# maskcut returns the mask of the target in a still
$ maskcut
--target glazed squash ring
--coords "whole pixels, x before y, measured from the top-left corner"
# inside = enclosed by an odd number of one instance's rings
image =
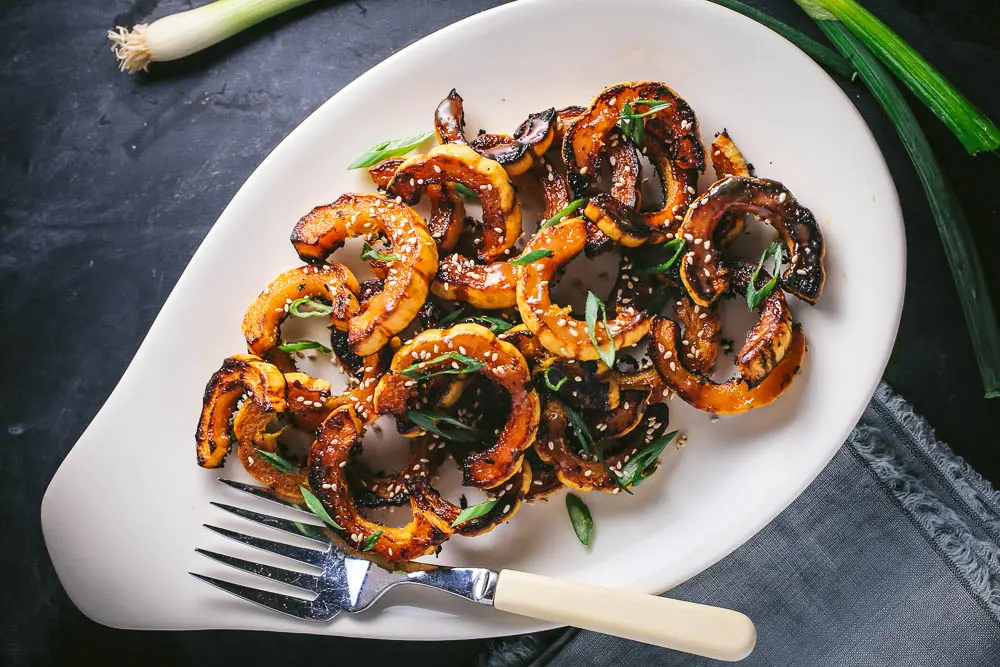
[[[482,243],[478,251],[479,261],[490,262],[501,258],[511,249],[521,234],[521,210],[506,172],[499,163],[482,157],[467,145],[445,144],[431,149],[427,154],[411,157],[401,165],[387,188],[387,194],[411,204],[419,200],[421,192],[429,185],[457,182],[475,191],[483,208],[483,228]]]
[[[687,403],[700,410],[718,414],[734,414],[765,406],[776,400],[793,381],[800,368],[806,349],[805,338],[800,326],[794,325],[791,341],[784,357],[760,383],[750,389],[739,375],[720,384],[701,374],[690,372],[678,358],[678,326],[668,318],[657,318],[653,326],[653,336],[656,352],[651,354],[654,364],[668,386]]]
[[[699,174],[704,168],[704,151],[699,134],[697,118],[688,104],[666,85],[656,82],[626,82],[604,89],[566,132],[562,145],[563,157],[568,169],[570,183],[575,193],[584,193],[595,180],[600,157],[610,136],[615,130],[625,103],[634,104],[637,99],[666,101],[671,105],[645,120],[646,126],[664,141],[669,141],[671,161],[683,170],[694,170]]]
[[[650,235],[651,230],[634,208],[625,205],[610,195],[603,192],[589,199],[584,211],[586,218],[593,223],[614,242],[627,247],[636,247],[647,242]]]
[[[645,153],[656,171],[660,189],[662,203],[658,209],[638,212],[638,216],[646,226],[653,230],[650,243],[658,243],[674,237],[682,222],[684,213],[695,195],[698,177],[702,168],[689,168],[681,166],[673,156],[673,145],[668,138],[661,137],[661,126],[650,119],[645,137]]]
[[[465,124],[463,99],[454,87],[449,93],[439,104],[435,111],[434,118],[434,127],[436,138],[440,144],[467,144],[464,133]]]
[[[339,329],[347,329],[349,318],[355,315],[360,307],[357,297],[359,284],[352,272],[342,264],[317,266],[305,266],[283,272],[265,288],[246,311],[242,325],[244,335],[250,352],[276,365],[284,372],[293,372],[296,366],[289,354],[278,349],[280,342],[280,326],[289,314],[288,310],[291,303],[302,297],[309,297],[331,305],[333,309],[330,319],[332,325]]]
[[[269,421],[272,416],[285,412],[287,407],[285,377],[277,367],[253,355],[239,354],[226,359],[219,370],[213,374],[206,387],[203,399],[203,406],[196,432],[196,449],[198,464],[206,468],[217,468],[223,464],[233,442],[231,431],[231,422],[238,403],[245,393],[249,394],[249,400],[256,404]]]
[[[426,299],[430,282],[437,270],[437,248],[423,219],[408,206],[376,194],[344,194],[331,204],[315,208],[297,223],[291,235],[292,243],[301,258],[307,261],[318,262],[343,245],[347,239],[381,232],[388,238],[398,259],[390,262],[383,291],[370,299],[348,323],[348,340],[355,354],[364,356],[379,350],[394,336],[409,326]]]
[[[493,443],[468,455],[462,463],[464,484],[486,489],[501,485],[520,469],[524,453],[535,440],[540,410],[538,396],[532,386],[528,366],[522,354],[511,344],[500,340],[488,329],[477,324],[463,323],[447,329],[433,329],[422,332],[396,352],[391,363],[391,371],[381,379],[376,389],[375,408],[380,414],[403,414],[411,401],[421,394],[421,383],[399,372],[417,363],[433,359],[442,354],[457,353],[472,358],[484,365],[477,371],[510,396],[510,414]]]
[[[517,305],[523,321],[544,347],[555,355],[582,360],[593,360],[599,357],[597,348],[590,339],[586,326],[572,316],[571,308],[557,306],[551,302],[549,283],[556,275],[558,269],[584,250],[587,238],[586,224],[581,218],[572,218],[542,230],[529,240],[524,254],[541,249],[549,249],[554,256],[540,259],[520,267],[517,290]],[[649,331],[650,317],[632,305],[615,304],[614,318],[609,317],[607,331],[603,325],[596,327],[595,336],[600,345],[607,346],[607,333],[611,334],[616,349],[620,350],[638,343]]]
[[[516,267],[507,260],[500,260],[487,264],[480,264],[458,253],[445,256],[439,263],[438,273],[431,287],[432,293],[442,299],[465,302],[479,309],[488,310],[508,308],[516,306],[516,288],[517,276]],[[542,192],[544,209],[542,215],[543,219],[549,219],[569,204],[569,189],[564,176],[553,168],[552,163],[542,156],[531,172],[536,179]]]
[[[812,213],[797,202],[792,194],[781,184],[773,180],[730,176],[715,183],[691,204],[681,228],[684,238],[690,241],[692,250],[684,256],[680,270],[681,279],[687,292],[698,305],[707,306],[717,300],[728,286],[727,269],[720,261],[718,247],[708,245],[716,240],[716,231],[726,211],[739,211],[752,213],[766,220],[775,227],[785,247],[785,258],[789,265],[779,282],[783,289],[812,304],[820,298],[825,278],[824,260],[825,248],[822,234]]]
[[[490,511],[482,516],[470,519],[454,527],[455,534],[470,537],[487,533],[500,524],[508,521],[516,514],[531,488],[532,470],[528,463],[524,462],[520,470],[513,476],[489,498],[497,502]],[[432,485],[428,476],[412,476],[406,481],[410,496],[415,507],[434,513],[450,525],[457,520],[462,509],[446,500]]]
[[[763,301],[758,308],[759,313],[758,320],[748,333],[744,345],[736,354],[736,366],[740,376],[749,387],[754,387],[764,380],[781,361],[787,353],[793,337],[793,326],[792,317],[782,290],[775,288]],[[741,296],[745,295],[756,267],[746,262],[734,262],[729,264],[732,289]],[[771,278],[762,270],[757,279],[759,288]]]
[[[717,180],[729,176],[752,176],[749,165],[725,129],[716,135],[710,148],[711,159]],[[720,247],[725,248],[732,244],[744,229],[747,213],[731,211],[726,213],[719,226],[718,241]]]
[[[440,249],[449,250],[455,247],[459,240],[464,226],[465,214],[464,197],[449,185],[434,185],[426,187],[431,207],[431,214],[427,222],[430,233]],[[407,158],[397,157],[385,160],[369,168],[368,172],[376,186],[381,190],[385,190],[398,168]]]
[[[353,547],[358,548],[370,540],[375,540],[369,551],[393,561],[411,560],[434,552],[453,532],[449,524],[431,512],[419,509],[411,503],[414,518],[404,527],[391,527],[368,520],[359,514],[345,469],[351,461],[352,455],[358,451],[364,428],[350,407],[344,406],[334,411],[322,424],[308,457],[309,482],[312,492],[318,497],[337,524],[341,526],[346,538]]]

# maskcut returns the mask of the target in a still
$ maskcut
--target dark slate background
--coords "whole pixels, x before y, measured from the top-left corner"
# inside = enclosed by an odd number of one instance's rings
[[[0,664],[10,665],[231,663],[245,665],[301,664],[306,660],[354,664],[471,665],[487,642],[397,643],[236,632],[151,633],[110,630],[88,621],[69,602],[58,583],[45,552],[38,519],[41,496],[61,460],[112,390],[186,263],[231,196],[267,153],[318,105],[368,68],[428,33],[496,3],[485,0],[372,0],[361,2],[317,2],[269,22],[187,61],[156,66],[150,74],[130,77],[116,70],[103,33],[108,27],[150,20],[191,6],[182,0],[36,0],[32,2],[0,1],[0,350],[0,517],[6,530],[0,542]],[[936,426],[940,435],[994,483],[1000,482],[1000,460],[997,456],[1000,401],[984,401],[951,279],[932,219],[914,172],[888,122],[860,86],[844,83],[878,139],[896,180],[906,219],[909,273],[905,308],[897,344],[887,372],[888,380]],[[1000,4],[992,0],[868,0],[864,3],[910,41],[993,118],[1000,120]],[[958,191],[975,232],[996,295],[1000,293],[1000,244],[994,242],[1000,196],[1000,161],[994,155],[972,159],[927,112],[917,110],[939,158]],[[553,26],[553,46],[538,51],[557,75],[563,48],[601,48],[599,36],[573,44]],[[750,0],[809,33],[817,33],[791,0]],[[506,39],[500,48],[519,48]]]

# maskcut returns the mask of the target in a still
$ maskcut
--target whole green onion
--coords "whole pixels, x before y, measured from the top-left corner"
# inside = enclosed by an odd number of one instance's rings
[[[823,31],[857,71],[860,77],[895,125],[897,132],[917,171],[932,211],[954,279],[976,357],[987,398],[1000,397],[1000,335],[996,314],[971,232],[956,196],[944,177],[929,144],[912,111],[887,71],[869,51],[838,20],[817,20]]]
[[[971,154],[1000,149],[1000,129],[951,84],[913,48],[888,27],[854,0],[795,0],[822,27],[827,21],[838,20],[859,40],[934,113],[956,136]]]
[[[198,52],[273,16],[311,1],[307,0],[218,0],[205,5],[159,19],[150,24],[139,24],[128,30],[119,26],[107,33],[121,70],[131,74],[139,70],[146,70],[151,62],[175,60]]]

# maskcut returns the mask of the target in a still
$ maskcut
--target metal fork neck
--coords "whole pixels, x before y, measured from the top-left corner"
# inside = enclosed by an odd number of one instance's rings
[[[431,570],[410,572],[406,574],[406,582],[418,584],[444,591],[480,604],[493,605],[497,581],[499,576],[497,572],[484,568],[439,568]]]

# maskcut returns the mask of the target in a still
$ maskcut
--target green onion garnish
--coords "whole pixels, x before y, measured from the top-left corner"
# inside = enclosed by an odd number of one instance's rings
[[[447,327],[461,318],[464,312],[464,307],[460,306],[444,317],[437,322],[437,326],[443,328]]]
[[[360,549],[363,553],[371,550],[384,533],[384,530],[380,529],[375,532],[367,536],[361,544]]]
[[[484,502],[464,508],[450,526],[455,527],[465,522],[488,514],[497,504],[499,500],[489,500]]]
[[[320,519],[332,527],[339,530],[344,530],[329,514],[319,499],[305,486],[300,486],[300,491],[305,502],[309,510]]]
[[[557,212],[550,218],[542,222],[538,228],[539,231],[548,227],[558,224],[564,219],[576,211],[580,206],[584,204],[585,200],[581,198],[570,202],[568,205]]]
[[[266,462],[279,471],[285,473],[297,472],[299,468],[278,454],[257,448],[255,448],[258,455]]]
[[[399,261],[400,257],[394,253],[385,253],[375,250],[366,240],[363,243],[360,259],[367,261],[375,260],[384,262]]]
[[[750,310],[756,310],[763,301],[771,294],[777,283],[783,258],[782,244],[776,239],[763,251],[759,262],[747,286],[747,302]],[[772,275],[765,285],[759,289],[756,287],[758,277],[768,260],[773,260]]]
[[[571,522],[574,531],[580,542],[586,547],[590,546],[594,526],[592,516],[587,506],[577,495],[570,493],[566,495],[566,506]]]
[[[549,374],[552,370],[556,370],[554,366],[549,366],[542,372],[543,381],[548,388],[553,391],[558,391],[568,380],[568,378],[564,376],[554,383],[549,376]]]
[[[616,485],[627,493],[632,494],[631,490],[624,484],[617,473],[610,468],[602,454],[596,446],[591,433],[581,415],[568,405],[564,405],[563,410],[571,429],[576,435],[582,449],[585,453],[593,455],[607,472],[609,476]]]
[[[514,324],[501,318],[485,315],[476,315],[464,319],[463,322],[477,323],[485,326],[490,329],[493,334],[497,335],[506,332],[514,326]]]
[[[473,442],[479,440],[483,435],[481,431],[447,415],[425,411],[411,409],[407,413],[408,418],[416,425],[431,433],[443,438],[460,442]]]
[[[479,199],[477,192],[461,183],[456,182],[452,184],[455,190],[460,194],[468,198]]]
[[[671,268],[676,262],[681,255],[686,245],[686,241],[682,238],[675,238],[660,246],[664,250],[669,253],[673,251],[672,257],[665,262],[650,266],[637,268],[632,271],[633,275],[645,275],[664,272]]]
[[[311,349],[317,349],[322,353],[327,354],[333,351],[328,347],[315,341],[302,340],[278,345],[278,349],[284,352],[289,353]]]
[[[386,159],[403,155],[409,152],[433,136],[433,132],[428,131],[400,139],[388,140],[378,143],[363,154],[348,166],[348,169],[368,168]]]
[[[554,254],[552,250],[546,249],[537,249],[508,262],[512,265],[525,265],[540,259],[552,257]]]
[[[632,487],[638,486],[656,470],[658,466],[657,460],[667,445],[676,435],[678,431],[673,431],[655,439],[626,463],[622,469],[624,483]]]
[[[333,306],[314,299],[310,297],[302,297],[292,302],[289,306],[289,313],[294,316],[300,318],[306,318],[330,315],[333,311]],[[308,307],[308,310],[302,310],[303,307]]]
[[[608,324],[605,305],[593,292],[588,292],[585,311],[585,318],[588,335],[597,351],[599,357],[609,368],[613,367],[615,358],[616,350],[614,339]],[[600,312],[604,329],[608,339],[608,345],[606,349],[600,346],[596,337],[596,328],[598,312]]]
[[[617,124],[623,135],[634,143],[637,147],[642,147],[644,139],[644,125],[641,119],[634,112],[632,105],[629,103],[625,103],[620,112],[619,120]]]
[[[459,353],[449,352],[429,360],[418,362],[398,372],[414,379],[421,380],[441,375],[453,375],[471,373],[480,370],[484,365],[481,361]],[[447,365],[431,370],[424,370],[429,367],[433,367],[444,362],[451,362]]]

